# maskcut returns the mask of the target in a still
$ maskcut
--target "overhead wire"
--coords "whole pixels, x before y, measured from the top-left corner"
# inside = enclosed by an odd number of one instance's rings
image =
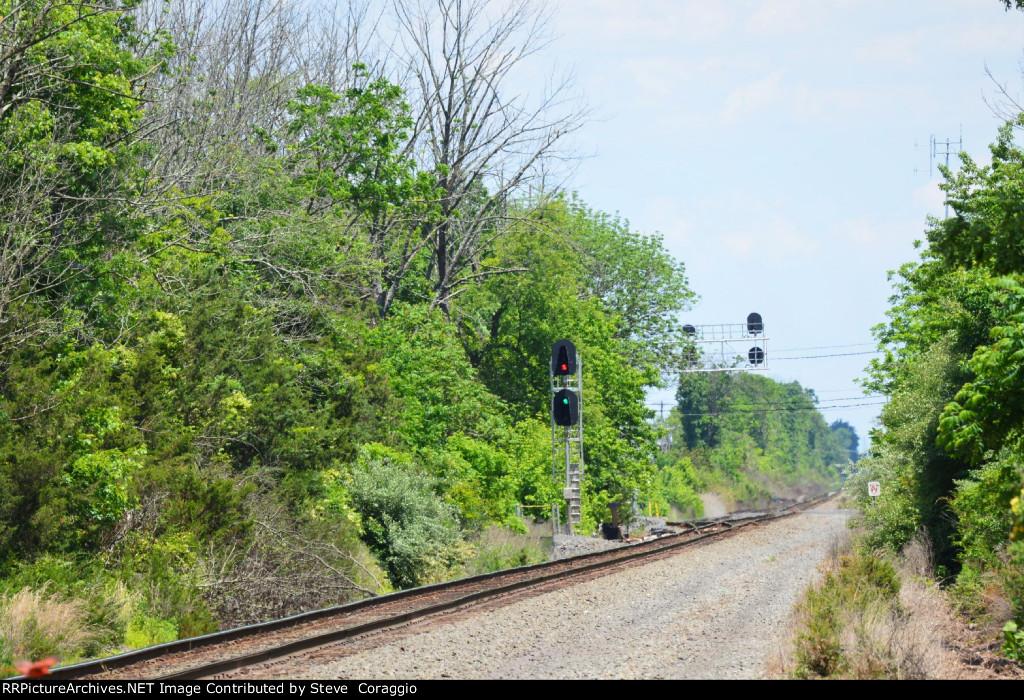
[[[714,416],[728,414],[751,413],[774,413],[804,411],[823,411],[868,406],[877,406],[886,405],[886,401],[879,402],[867,402],[829,406],[780,407],[739,409],[730,409],[702,412],[696,412],[680,413],[676,415],[688,417],[709,416]]]
[[[823,411],[857,407],[886,405],[887,401],[858,401],[854,403],[828,405],[801,405],[791,404],[787,405],[782,403],[737,407],[726,406],[712,411],[693,413],[680,413],[677,415],[688,416],[700,416],[736,413],[763,413],[801,411]],[[666,404],[672,409],[676,409],[678,405],[673,402],[647,402],[646,406],[652,408],[659,407],[664,408]],[[884,395],[870,395],[863,397],[852,397],[840,399],[834,399],[831,401],[855,401],[859,398],[879,398]]]
[[[678,414],[684,416],[693,416],[716,415],[726,413],[783,412],[807,410],[815,410],[820,411],[859,407],[884,405],[888,401],[872,402],[861,402],[846,404],[835,404],[835,402],[852,401],[863,398],[876,398],[885,397],[883,393],[863,396],[826,399],[819,399],[813,406],[772,404],[759,407],[750,407],[720,410],[709,413],[692,413]],[[841,353],[780,357],[775,355],[776,352],[794,352],[807,350],[852,348],[873,345],[875,343],[855,343],[847,344],[778,349],[772,350],[768,357],[773,361],[815,359],[882,354],[880,350],[871,350]],[[666,402],[646,402],[647,407],[664,407]],[[668,403],[674,408],[673,401]],[[836,405],[820,405],[824,403]]]
[[[776,352],[788,352],[812,350],[827,349],[834,349],[854,347],[875,346],[877,343],[856,343],[852,344],[835,345],[819,346],[814,346],[791,348],[775,349]]]
[[[814,403],[831,403],[849,401],[857,401],[865,399],[882,398],[887,396],[886,394],[867,394],[844,397],[821,399]],[[672,401],[648,401],[645,405],[654,406],[659,406],[663,404],[675,403]],[[760,405],[766,405],[775,406],[780,404],[778,402],[770,404],[757,404]],[[801,397],[792,397],[796,401]],[[805,394],[802,396],[808,396]]]
[[[883,352],[878,350],[874,350],[872,351],[864,351],[845,353],[840,353],[816,355],[781,357],[766,353],[766,357],[773,361],[780,360],[815,359],[823,358],[840,357],[864,355],[880,354]]]

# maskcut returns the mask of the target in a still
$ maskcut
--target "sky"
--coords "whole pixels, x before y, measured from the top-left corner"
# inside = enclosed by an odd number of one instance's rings
[[[892,289],[887,272],[918,257],[913,241],[923,239],[927,217],[945,214],[937,169],[929,175],[929,140],[934,134],[945,151],[947,138],[983,163],[1002,120],[993,110],[1002,90],[1017,100],[1021,95],[1024,13],[1006,10],[998,0],[902,0],[898,3],[869,0],[630,0],[562,0],[551,16],[552,40],[543,59],[573,72],[576,87],[593,110],[593,117],[574,137],[584,154],[570,184],[590,207],[623,215],[637,231],[662,234],[667,251],[685,263],[690,284],[702,298],[682,319],[693,324],[742,323],[751,310],[763,315],[768,342],[768,376],[814,389],[828,422],[842,418],[855,426],[864,448],[883,399],[868,397],[856,382],[875,348],[870,328],[883,321]],[[674,387],[650,392],[649,402],[674,402]]]

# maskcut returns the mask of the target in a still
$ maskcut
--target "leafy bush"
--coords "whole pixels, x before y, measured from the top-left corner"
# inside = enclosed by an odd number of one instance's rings
[[[137,649],[178,640],[178,631],[174,621],[155,618],[142,614],[138,614],[130,620],[125,636],[125,644],[133,649]]]
[[[676,458],[670,455],[660,454],[656,458],[657,472],[654,495],[659,507],[659,512],[669,516],[673,507],[684,517],[703,517],[703,502],[698,494],[701,481],[693,464],[689,457]]]
[[[838,584],[834,575],[829,573],[821,585],[810,588],[796,610],[801,623],[796,642],[796,656],[797,666],[793,674],[798,678],[821,677],[829,677],[843,669],[842,649],[840,639],[842,627]]]
[[[1006,656],[1019,662],[1024,664],[1024,629],[1020,629],[1017,623],[1013,621],[1009,621],[1003,626],[1004,640],[1002,649]]]
[[[877,629],[886,626],[883,621],[899,620],[906,615],[900,600],[901,583],[896,569],[888,559],[875,553],[851,553],[841,556],[827,568],[821,581],[809,589],[797,607],[798,629],[795,642],[793,676],[800,678],[827,678],[852,673],[857,677],[896,677],[899,673],[899,665],[888,642],[878,639]]]
[[[399,587],[406,588],[444,579],[452,569],[462,563],[468,553],[460,534],[455,509],[433,491],[434,481],[416,467],[409,456],[379,445],[368,445],[360,450],[358,462],[351,476],[350,491],[354,507],[360,514],[365,540],[378,557],[390,580]]]
[[[216,631],[218,624],[199,585],[198,548],[194,537],[187,532],[160,538],[153,542],[140,542],[131,559],[125,562],[122,575],[130,578],[140,590],[142,598],[141,609],[148,615],[156,619],[172,621],[182,638],[196,636]]]

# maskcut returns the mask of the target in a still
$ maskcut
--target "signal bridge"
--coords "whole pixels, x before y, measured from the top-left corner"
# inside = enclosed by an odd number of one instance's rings
[[[748,315],[746,323],[695,325],[687,324],[682,327],[685,338],[683,373],[756,371],[768,369],[768,338],[765,334],[765,328],[761,315],[755,312]]]

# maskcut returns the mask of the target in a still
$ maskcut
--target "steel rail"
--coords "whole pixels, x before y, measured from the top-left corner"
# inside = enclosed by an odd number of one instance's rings
[[[453,599],[344,628],[308,637],[233,658],[197,665],[185,670],[153,678],[157,680],[186,679],[214,675],[407,622],[460,607],[482,599],[507,593],[684,547],[718,536],[727,536],[749,525],[791,516],[834,495],[826,494],[764,515],[732,521],[726,518],[695,523],[688,530],[617,548],[531,565],[502,570],[404,590],[266,622],[231,629],[145,648],[118,655],[51,669],[48,679],[67,680],[108,673],[146,661],[286,629],[332,617],[341,617],[350,613],[404,599],[457,589],[481,583],[578,563],[583,565],[486,588]],[[727,529],[713,532],[701,532],[722,524]],[[582,563],[594,559],[602,561]]]

